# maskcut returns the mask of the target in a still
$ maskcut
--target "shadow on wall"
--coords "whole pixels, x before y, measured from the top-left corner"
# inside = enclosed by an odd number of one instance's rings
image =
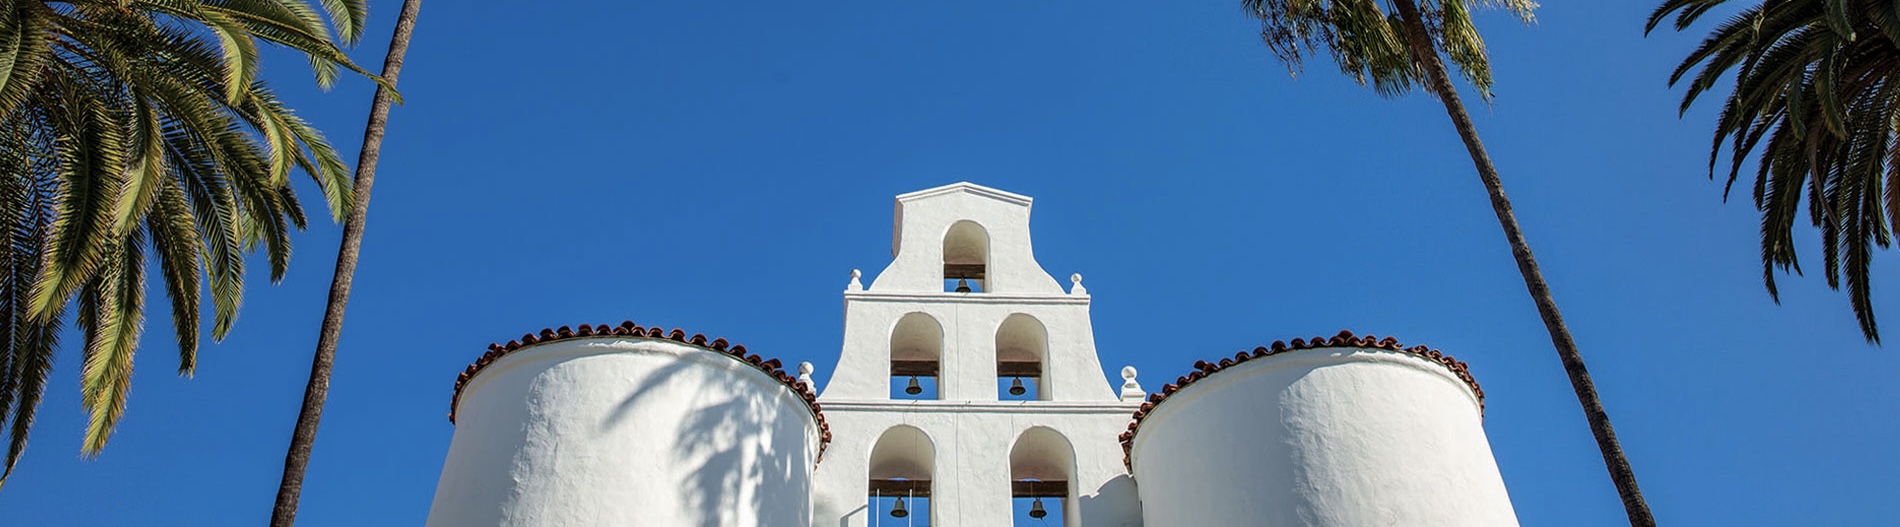
[[[1132,518],[1123,527],[1139,526],[1142,512],[1136,483],[1130,476],[1123,474],[1106,482],[1092,493],[1086,493],[1077,500],[1081,518]]]
[[[806,441],[803,416],[786,417],[781,412],[801,412],[802,408],[784,404],[776,386],[761,390],[737,390],[721,381],[725,376],[710,370],[699,376],[697,369],[713,367],[690,360],[680,360],[654,371],[644,384],[632,393],[600,424],[603,436],[639,415],[643,401],[663,392],[673,401],[693,408],[673,433],[674,463],[691,467],[678,483],[685,511],[702,527],[714,527],[752,523],[759,525],[802,525],[809,516],[809,476],[804,473],[804,455],[778,451],[776,444],[788,441],[795,445]],[[759,374],[742,365],[738,365],[737,375]]]
[[[861,514],[868,514],[870,513],[868,505],[860,505],[859,507],[846,513],[839,518],[839,527],[850,527],[850,521],[851,517]]]
[[[609,435],[613,429],[618,428],[639,403],[657,390],[668,387],[682,377],[681,372],[694,364],[689,361],[679,360],[656,370],[647,377],[658,381],[644,383],[617,406],[611,414],[601,423],[599,431],[603,437]]]

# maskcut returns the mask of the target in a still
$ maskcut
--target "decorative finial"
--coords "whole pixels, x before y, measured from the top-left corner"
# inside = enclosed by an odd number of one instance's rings
[[[847,291],[860,291],[864,289],[860,281],[861,271],[857,269],[853,269],[851,272],[851,279],[847,286]]]
[[[1141,388],[1136,379],[1138,371],[1132,366],[1125,366],[1121,371],[1121,376],[1125,381],[1121,389],[1120,396],[1123,401],[1139,401],[1146,397],[1146,393]]]
[[[1069,294],[1074,295],[1082,295],[1087,294],[1087,289],[1082,284],[1082,275],[1076,273],[1071,276],[1072,287]]]
[[[815,369],[810,362],[801,362],[798,366],[798,381],[805,384],[809,390],[812,385],[812,380],[811,375]]]

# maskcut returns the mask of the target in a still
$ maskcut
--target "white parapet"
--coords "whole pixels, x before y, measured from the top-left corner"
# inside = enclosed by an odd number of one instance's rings
[[[460,391],[454,413],[456,428],[428,519],[429,526],[689,526],[808,527],[811,514],[811,473],[820,452],[822,432],[818,417],[775,367],[764,368],[728,353],[662,338],[602,335],[540,342],[480,363]]]
[[[1147,526],[1353,526],[1484,527],[1517,526],[1515,515],[1482,426],[1481,392],[1463,375],[1461,363],[1391,346],[1337,345],[1256,353],[1244,361],[1205,366],[1174,393],[1160,395],[1131,432],[1130,458]]]

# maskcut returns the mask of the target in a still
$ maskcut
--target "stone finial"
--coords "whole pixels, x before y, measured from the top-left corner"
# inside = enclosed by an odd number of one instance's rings
[[[1083,295],[1087,294],[1087,289],[1082,284],[1082,275],[1076,273],[1071,276],[1072,287],[1069,293],[1071,295]]]
[[[812,380],[811,375],[815,369],[810,362],[801,362],[798,366],[798,381],[803,383],[808,387],[812,387]]]
[[[1139,401],[1146,397],[1146,393],[1142,389],[1136,379],[1138,371],[1132,366],[1125,366],[1121,371],[1121,375],[1125,382],[1121,388],[1120,397],[1123,402],[1135,401]]]
[[[851,272],[851,279],[847,286],[847,291],[859,291],[863,290],[863,286],[860,281],[861,271],[857,269],[853,269]]]

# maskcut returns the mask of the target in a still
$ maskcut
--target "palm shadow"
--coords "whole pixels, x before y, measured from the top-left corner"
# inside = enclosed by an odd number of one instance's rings
[[[800,452],[781,452],[775,445],[789,435],[805,442],[808,420],[782,414],[804,410],[784,403],[788,400],[775,390],[735,390],[730,386],[678,382],[689,368],[710,366],[680,359],[661,368],[617,406],[600,424],[602,435],[625,424],[645,400],[663,392],[671,398],[685,397],[683,403],[699,409],[684,419],[676,431],[651,430],[642,433],[671,434],[674,440],[674,459],[695,465],[679,482],[687,510],[698,511],[698,526],[709,527],[738,524],[754,510],[760,526],[802,527],[810,521],[810,470]],[[742,365],[740,375],[764,375],[759,371]],[[656,473],[636,477],[659,477]]]

